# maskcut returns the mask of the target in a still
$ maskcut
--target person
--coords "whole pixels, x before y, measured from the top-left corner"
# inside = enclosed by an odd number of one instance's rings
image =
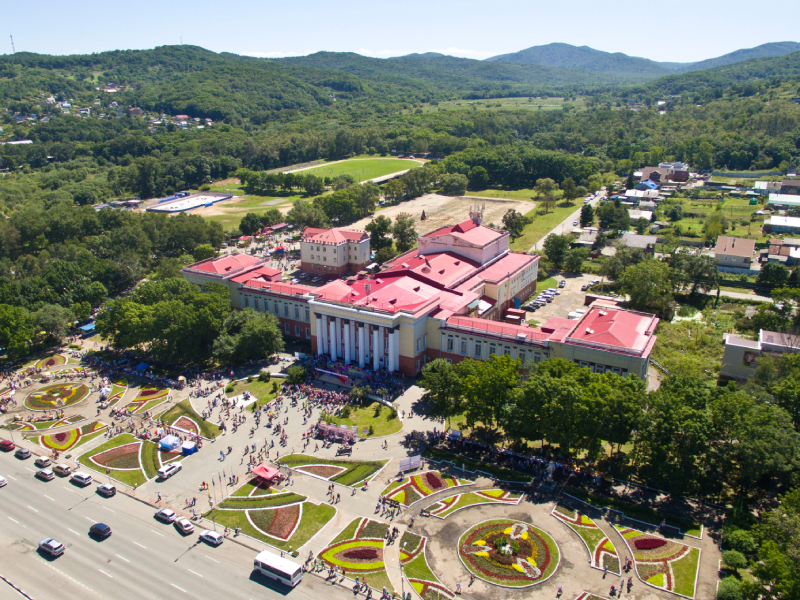
[[[462,587],[460,582],[456,584],[456,594],[460,595],[462,592]]]
[[[557,592],[557,596],[560,597],[563,593],[563,586],[559,584]]]

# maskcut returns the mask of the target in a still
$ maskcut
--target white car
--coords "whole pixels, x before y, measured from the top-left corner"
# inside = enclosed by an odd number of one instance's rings
[[[7,481],[5,477],[0,476],[0,487],[3,487],[7,485]]]
[[[163,522],[168,523],[173,523],[177,518],[176,513],[170,509],[166,508],[162,508],[155,513],[155,518]]]
[[[38,547],[41,551],[45,552],[55,557],[59,556],[64,553],[65,547],[61,543],[56,540],[52,538],[45,538],[39,542]]]
[[[81,471],[74,473],[69,480],[82,486],[88,486],[92,481],[92,476],[89,474]]]
[[[199,538],[208,544],[216,547],[222,544],[225,538],[220,534],[214,531],[209,530],[205,530],[200,533]]]
[[[158,470],[158,478],[162,480],[166,480],[178,472],[182,469],[182,462],[175,462],[166,465],[162,467]]]
[[[99,485],[96,490],[98,494],[108,497],[114,496],[116,493],[116,489],[114,485],[108,483],[104,483]]]
[[[194,526],[187,518],[183,517],[179,517],[174,521],[174,525],[182,534],[187,535],[194,532]]]

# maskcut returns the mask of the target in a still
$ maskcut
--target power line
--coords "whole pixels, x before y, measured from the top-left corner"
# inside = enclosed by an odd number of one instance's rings
[[[12,48],[12,53],[15,53],[15,48],[13,40],[13,35],[10,35],[11,42]]]

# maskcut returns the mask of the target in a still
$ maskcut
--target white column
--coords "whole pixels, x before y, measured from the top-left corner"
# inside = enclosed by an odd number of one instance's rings
[[[324,330],[322,322],[322,315],[315,315],[316,319],[316,329],[317,355],[320,356],[324,353],[324,349],[323,334]]]
[[[335,332],[336,323],[335,319],[331,319],[329,323],[330,330],[329,334],[330,344],[330,354],[333,361],[337,360],[337,351],[335,342],[336,340],[336,330]]]
[[[342,346],[341,323],[341,318],[337,317],[335,320],[335,344],[337,356],[343,356],[342,351]]]
[[[379,344],[377,352],[379,357],[378,365],[380,366],[380,359],[383,359],[385,368],[387,366],[386,359],[387,361],[386,352],[386,342],[385,338],[386,332],[386,328],[382,327],[378,328],[379,333],[378,340]]]
[[[346,320],[343,325],[344,349],[344,362],[349,365],[351,361],[351,347],[350,343],[351,341],[350,330],[352,321]]]
[[[365,349],[366,339],[365,332],[366,328],[365,324],[361,323],[357,325],[358,331],[358,355],[359,367],[363,369],[365,366],[365,355],[366,357]]]
[[[324,354],[328,352],[328,345],[327,340],[328,336],[327,323],[327,316],[321,314],[321,331],[320,336],[322,341],[323,353]]]
[[[400,337],[400,331],[398,327],[393,333],[391,342],[392,344],[394,360],[393,371],[399,371],[400,369],[399,343]]]
[[[381,327],[375,327],[373,331],[373,370],[378,372],[379,366],[379,351],[378,353],[379,345],[379,335],[381,332]]]
[[[387,345],[388,355],[387,360],[385,364],[385,369],[390,372],[393,370],[394,362],[395,362],[394,355],[394,345],[393,341],[394,339],[395,333],[393,329],[388,329],[388,341]]]
[[[351,361],[357,361],[356,348],[356,322],[350,319],[350,324],[347,335],[350,340],[350,353]]]

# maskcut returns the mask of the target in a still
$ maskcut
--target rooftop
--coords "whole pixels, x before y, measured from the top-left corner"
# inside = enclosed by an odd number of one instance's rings
[[[411,256],[417,251],[412,251],[392,260],[384,273],[390,273],[403,271],[416,273],[448,287],[454,283],[463,279],[480,266],[475,262],[450,252],[437,253],[426,255],[419,255]]]
[[[252,280],[244,283],[243,287],[263,292],[277,294],[285,296],[306,296],[315,290],[312,288],[302,285],[273,282],[262,280]]]
[[[715,249],[715,255],[722,255],[742,257],[752,257],[755,251],[756,242],[755,240],[740,238],[725,236],[718,236],[717,243]]]
[[[634,353],[638,355],[647,354],[654,344],[656,337],[654,333],[659,319],[653,315],[605,307],[592,307],[578,322],[573,329],[565,338],[565,342],[586,346],[592,346],[607,350],[629,353]]]
[[[538,256],[512,252],[508,252],[498,260],[494,262],[477,274],[482,279],[488,282],[497,283],[505,279],[528,265],[540,260]]]
[[[651,246],[655,246],[657,240],[657,236],[650,236],[626,233],[621,236],[620,240],[620,244],[633,248],[647,249]]]
[[[800,228],[800,217],[773,216],[765,220],[765,225],[781,226],[790,227]]]
[[[282,271],[263,265],[254,270],[250,270],[242,274],[232,278],[232,281],[240,284],[251,285],[260,282],[268,282],[272,278],[276,276],[282,275]]]
[[[302,241],[338,245],[350,241],[359,241],[369,238],[368,234],[362,231],[340,228],[321,229],[319,228],[306,227],[303,232],[303,236]]]
[[[184,267],[183,271],[192,272],[201,272],[208,275],[226,277],[263,263],[265,259],[254,256],[245,254],[234,254],[216,258],[212,258]]]
[[[490,335],[513,342],[538,342],[545,343],[548,339],[548,334],[540,329],[520,325],[516,325],[483,319],[469,317],[453,316],[447,319],[443,328],[447,329],[471,332],[475,334]]]
[[[485,246],[502,237],[509,234],[505,232],[495,230],[476,223],[471,219],[452,226],[447,226],[433,231],[422,237],[432,238],[449,234],[457,238],[465,241],[472,245],[481,246]]]

